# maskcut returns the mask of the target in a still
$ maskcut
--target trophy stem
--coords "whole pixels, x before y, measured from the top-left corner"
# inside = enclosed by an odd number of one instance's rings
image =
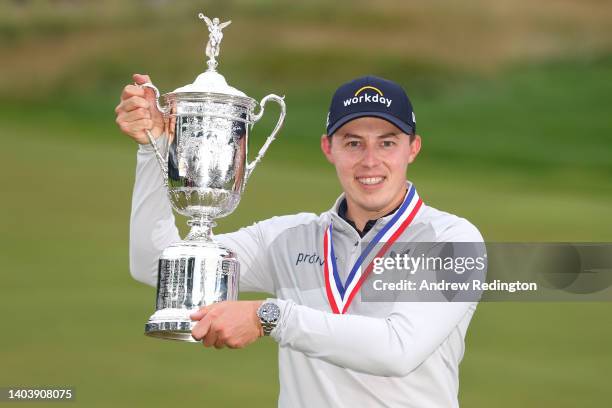
[[[204,215],[199,215],[187,221],[187,223],[191,228],[190,232],[185,239],[187,241],[201,241],[212,242],[213,238],[212,228],[217,225],[212,218],[208,216]]]

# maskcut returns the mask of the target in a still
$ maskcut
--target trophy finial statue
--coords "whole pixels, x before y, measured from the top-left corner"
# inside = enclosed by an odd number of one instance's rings
[[[208,66],[208,71],[216,71],[217,64],[216,58],[219,54],[220,46],[223,36],[222,30],[230,24],[232,20],[221,23],[220,22],[219,18],[215,17],[212,20],[202,13],[199,13],[198,17],[206,22],[209,32],[209,40],[206,46],[206,56],[209,58],[207,62]]]

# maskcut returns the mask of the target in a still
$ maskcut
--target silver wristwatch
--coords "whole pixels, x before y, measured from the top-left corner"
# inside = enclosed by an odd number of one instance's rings
[[[271,302],[265,302],[257,309],[257,315],[259,319],[263,329],[264,335],[269,336],[271,332],[276,326],[280,318],[280,310],[279,306],[275,303]]]

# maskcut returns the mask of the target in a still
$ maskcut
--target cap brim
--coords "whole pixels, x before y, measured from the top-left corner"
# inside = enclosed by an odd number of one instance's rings
[[[377,117],[386,120],[394,125],[407,134],[414,134],[414,128],[410,125],[400,120],[394,116],[383,112],[369,111],[371,112],[358,112],[344,116],[331,126],[327,131],[328,135],[332,135],[342,126],[352,120],[363,117]]]

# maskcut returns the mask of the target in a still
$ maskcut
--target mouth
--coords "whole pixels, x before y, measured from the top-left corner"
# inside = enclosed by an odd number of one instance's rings
[[[372,176],[368,177],[355,177],[356,180],[361,184],[367,186],[374,186],[383,183],[386,179],[386,177],[382,176]]]

